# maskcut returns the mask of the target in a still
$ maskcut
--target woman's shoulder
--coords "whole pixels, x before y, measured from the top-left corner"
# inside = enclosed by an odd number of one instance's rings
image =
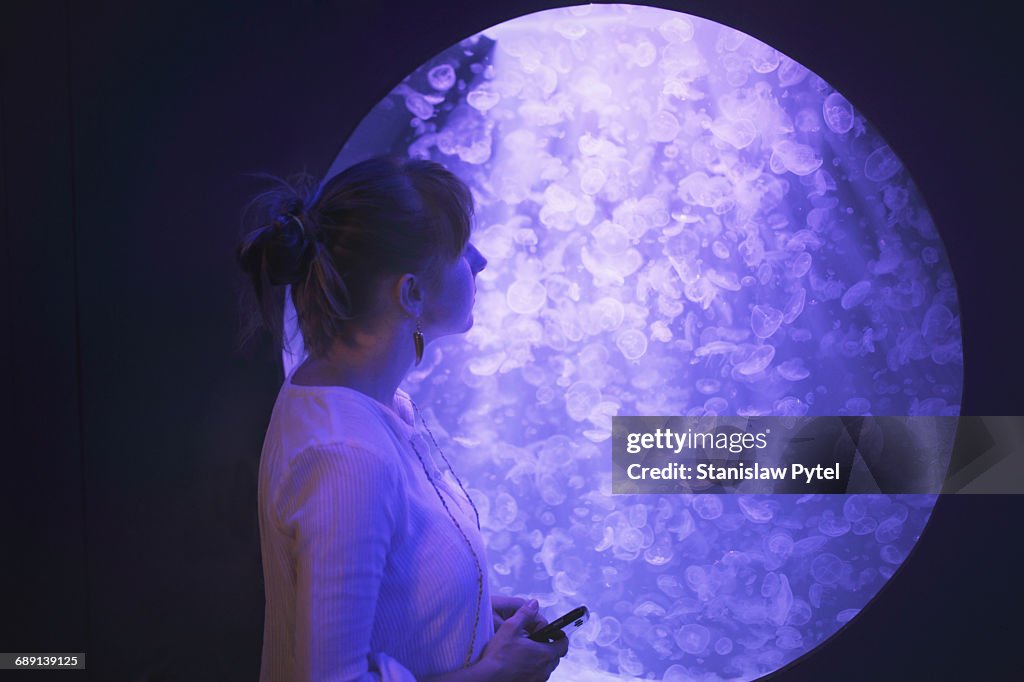
[[[415,412],[413,403],[410,395],[399,387],[396,391],[394,405],[396,412],[403,422],[411,428],[415,429]]]
[[[341,444],[351,447],[386,452],[396,452],[396,434],[386,415],[371,399],[364,398],[354,391],[300,391],[283,391],[272,419],[272,429],[280,440],[283,451],[294,454],[315,446]]]

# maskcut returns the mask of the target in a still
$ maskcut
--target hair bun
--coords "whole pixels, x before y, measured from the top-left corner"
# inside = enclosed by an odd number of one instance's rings
[[[268,278],[272,285],[294,284],[302,280],[306,275],[312,250],[312,239],[300,217],[290,213],[278,217],[268,230],[268,239],[264,246]]]

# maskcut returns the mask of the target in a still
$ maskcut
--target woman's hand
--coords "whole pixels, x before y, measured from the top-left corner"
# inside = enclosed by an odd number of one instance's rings
[[[539,643],[529,639],[528,635],[540,627],[541,618],[537,612],[537,601],[531,600],[521,606],[500,624],[494,636],[487,644],[477,664],[487,680],[494,682],[545,682],[567,652],[569,639],[564,636],[552,643]]]
[[[494,631],[497,632],[502,623],[509,618],[521,607],[527,603],[527,600],[519,597],[513,597],[501,595],[492,595],[492,613],[494,624]],[[538,613],[533,621],[528,624],[528,632],[531,634],[547,625],[548,621]]]

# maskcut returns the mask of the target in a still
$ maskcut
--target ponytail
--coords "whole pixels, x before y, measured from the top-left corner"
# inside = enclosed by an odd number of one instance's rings
[[[286,179],[263,175],[275,185],[250,201],[244,216],[254,215],[258,226],[242,236],[235,257],[251,283],[246,292],[255,294],[256,303],[242,306],[248,313],[241,340],[245,346],[260,326],[271,330],[278,350],[282,348],[284,299],[283,286],[289,284],[302,338],[311,357],[322,357],[351,320],[374,313],[375,288],[383,276],[414,272],[429,278],[438,275],[442,263],[459,258],[469,238],[473,209],[472,196],[465,184],[442,166],[431,161],[375,157],[352,166],[326,181],[321,189],[308,174]]]

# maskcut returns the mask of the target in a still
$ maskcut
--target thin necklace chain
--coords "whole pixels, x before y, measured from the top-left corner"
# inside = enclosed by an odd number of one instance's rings
[[[412,439],[410,444],[420,461],[426,476],[431,483],[441,502],[453,523],[462,535],[473,557],[477,571],[478,597],[470,645],[463,665],[464,669],[470,664],[475,643],[476,632],[478,627],[483,591],[483,571],[478,557],[465,531],[456,519],[430,473],[423,457]],[[422,413],[410,397],[415,412],[419,414],[420,419],[437,449],[471,505],[476,515],[477,526],[480,531],[479,514],[476,507],[461,481],[451,466],[426,423]]]
[[[420,420],[430,437],[435,447],[447,465],[449,470],[458,483],[467,500],[468,500],[475,513],[478,530],[481,530],[481,527],[478,510],[475,504],[465,488],[461,480],[457,475],[441,449],[423,416],[422,412],[410,398],[410,402],[412,402],[414,409],[420,417]]]

